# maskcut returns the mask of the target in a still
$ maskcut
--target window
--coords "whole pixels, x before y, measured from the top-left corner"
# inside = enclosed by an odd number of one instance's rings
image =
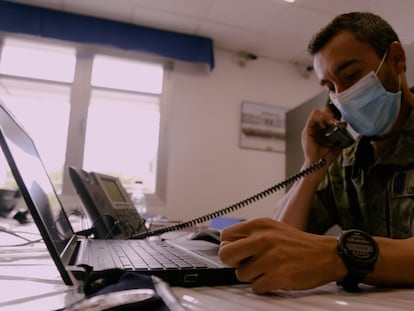
[[[163,69],[161,65],[157,64],[152,64],[101,55],[95,55],[93,63],[92,76],[91,80],[93,86],[105,87],[115,89],[157,94],[161,94],[162,89]]]
[[[84,168],[89,171],[103,172],[107,174],[118,176],[125,185],[132,184],[137,181],[142,181],[144,191],[148,193],[155,193],[155,183],[159,129],[160,112],[159,107],[159,98],[162,90],[163,72],[162,66],[158,64],[152,64],[102,55],[94,55],[91,79],[92,89],[87,121],[84,163]]]
[[[65,157],[70,105],[70,84],[60,82],[73,80],[75,49],[71,48],[58,48],[52,45],[32,44],[20,40],[6,39],[2,49],[0,67],[0,95],[1,99],[31,135],[36,144],[51,178],[59,192],[62,186],[63,166]],[[0,181],[6,186],[15,185],[14,180],[6,163],[0,170]],[[53,70],[44,69],[53,66]]]
[[[48,44],[34,43],[30,41],[6,38],[2,49],[0,71],[3,74],[22,77],[64,82],[72,82],[73,80],[76,59],[75,56],[76,49]]]
[[[144,192],[155,192],[156,165],[158,144],[160,114],[158,97],[135,94],[121,94],[111,91],[93,90],[91,97],[91,103],[89,107],[84,160],[84,168],[89,171],[95,171],[118,176],[124,184],[132,184],[138,180],[143,182]]]
[[[155,193],[157,170],[158,144],[160,120],[160,97],[162,92],[163,68],[161,64],[143,62],[128,58],[111,55],[104,55],[94,51],[89,53],[79,53],[78,50],[83,48],[56,44],[47,40],[40,44],[27,40],[6,37],[3,41],[0,63],[0,97],[32,136],[38,148],[50,176],[59,194],[66,191],[65,183],[70,182],[65,168],[69,165],[81,167],[87,170],[118,176],[126,186],[139,180],[143,182],[145,193]],[[1,165],[0,170],[0,187],[11,187],[12,178],[7,166]],[[80,136],[70,140],[70,132]]]

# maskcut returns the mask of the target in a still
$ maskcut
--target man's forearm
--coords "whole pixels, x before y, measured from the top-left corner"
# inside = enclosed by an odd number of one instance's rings
[[[314,173],[303,178],[294,184],[290,190],[276,204],[276,209],[274,217],[275,220],[281,221],[291,225],[303,231],[307,228],[309,213],[312,199],[319,184],[323,177],[324,172],[317,172],[319,173]]]
[[[365,283],[374,285],[387,286],[414,286],[414,271],[413,267],[414,257],[414,238],[404,239],[394,239],[378,237],[375,237],[379,247],[380,253],[375,270],[367,276]]]

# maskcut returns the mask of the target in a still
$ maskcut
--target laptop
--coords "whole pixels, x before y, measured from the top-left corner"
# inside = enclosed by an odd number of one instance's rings
[[[75,232],[55,190],[32,139],[4,104],[0,101],[0,145],[4,153],[14,177],[33,219],[62,278],[63,282],[67,285],[81,285],[92,272],[115,268],[119,268],[128,271],[158,276],[171,285],[188,287],[201,286],[226,285],[239,283],[235,275],[234,269],[221,263],[218,257],[218,245],[204,241],[182,240],[163,240],[159,237],[131,240],[119,240],[93,239],[82,236]],[[159,255],[158,251],[166,252],[175,263],[168,262],[165,255]]]

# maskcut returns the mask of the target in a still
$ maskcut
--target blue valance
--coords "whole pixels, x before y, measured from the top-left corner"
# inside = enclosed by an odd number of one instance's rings
[[[59,39],[81,43],[108,45],[118,47],[123,49],[147,52],[174,59],[193,62],[207,63],[213,70],[214,64],[213,42],[210,38],[151,28],[74,14],[4,1],[0,1],[0,30],[8,32],[14,32]]]

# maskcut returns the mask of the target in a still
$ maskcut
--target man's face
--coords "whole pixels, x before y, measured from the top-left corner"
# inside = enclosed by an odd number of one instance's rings
[[[352,33],[345,31],[340,33],[329,41],[324,48],[314,55],[314,69],[322,85],[330,91],[338,93],[342,92],[350,87],[371,71],[375,71],[378,67],[381,61],[380,57],[376,53],[374,49],[366,43],[357,40]],[[383,65],[378,75],[381,81],[385,81],[380,77],[387,77],[386,66]],[[385,88],[386,83],[383,82]]]

